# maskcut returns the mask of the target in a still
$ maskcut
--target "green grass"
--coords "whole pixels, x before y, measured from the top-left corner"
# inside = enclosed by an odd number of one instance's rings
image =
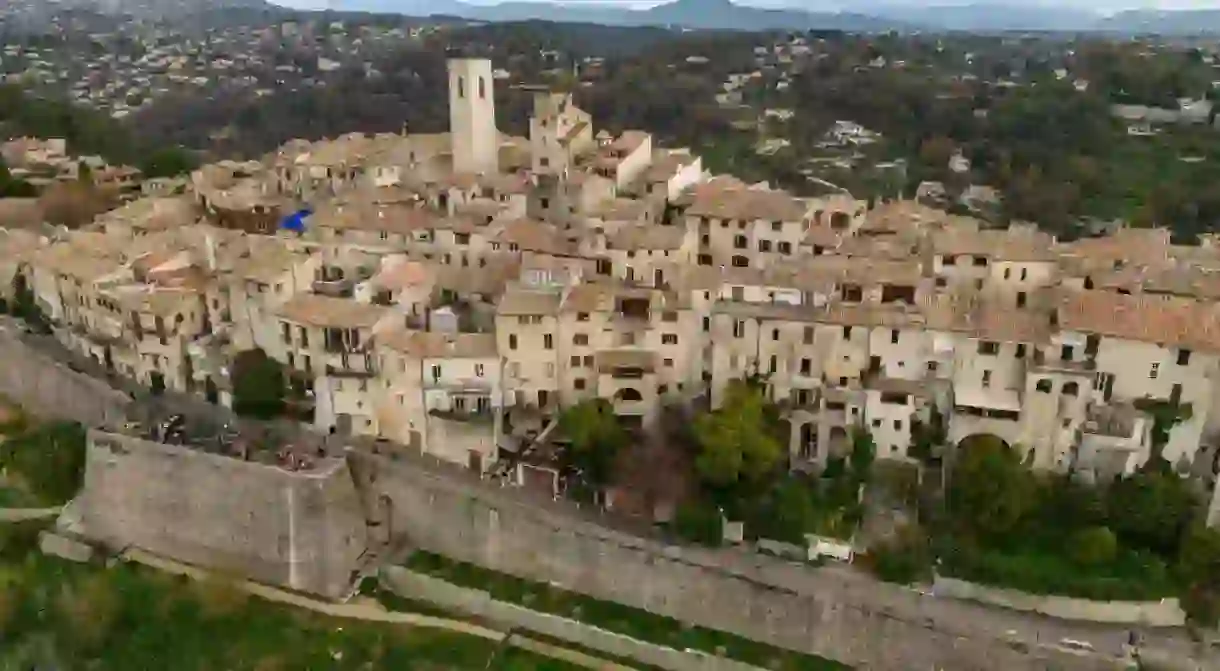
[[[604,601],[496,572],[426,552],[415,552],[407,561],[407,568],[462,586],[486,591],[497,599],[580,621],[641,640],[680,650],[695,649],[778,671],[829,671],[851,668],[837,662],[778,648],[712,629],[688,626],[674,619],[616,603]]]
[[[498,642],[434,629],[386,625],[331,618],[253,598],[221,580],[200,582],[123,563],[108,569],[100,565],[80,565],[40,555],[33,547],[39,526],[26,524],[4,526],[0,538],[0,663],[0,668],[50,667],[126,671],[173,669],[180,670],[272,671],[306,669],[348,670],[381,669],[472,669],[569,671],[577,667],[525,651],[500,647]]]

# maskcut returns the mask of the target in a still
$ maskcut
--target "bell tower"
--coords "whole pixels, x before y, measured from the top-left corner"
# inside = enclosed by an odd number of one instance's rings
[[[490,60],[479,58],[450,58],[448,62],[450,127],[452,142],[453,163],[455,172],[488,174],[498,172],[499,135],[496,125],[492,66]]]

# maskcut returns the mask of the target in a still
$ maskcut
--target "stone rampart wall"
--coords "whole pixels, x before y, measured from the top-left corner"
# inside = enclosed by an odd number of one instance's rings
[[[400,567],[384,567],[381,572],[382,583],[392,591],[404,597],[438,604],[460,612],[481,617],[508,628],[520,628],[587,647],[624,659],[630,659],[671,671],[763,671],[757,667],[697,651],[682,651],[642,641],[580,622],[493,599],[487,592],[462,587]]]
[[[92,377],[72,370],[66,365],[24,343],[10,319],[0,325],[0,393],[35,415],[55,419],[77,421],[89,426],[112,425],[123,421],[130,399],[127,395]]]
[[[183,562],[249,577],[258,581],[334,598],[346,596],[367,546],[365,516],[345,460],[333,459],[308,472],[295,472],[185,447],[155,443],[127,436],[90,431],[84,487],[77,501],[82,535],[117,548],[134,547]]]
[[[924,597],[913,591],[881,584],[842,568],[815,569],[767,557],[672,547],[610,530],[548,508],[521,502],[512,494],[368,454],[352,454],[351,462],[361,488],[388,508],[387,522],[395,537],[418,547],[500,571],[761,641],[870,669],[927,669],[1031,671],[1097,671],[1124,668],[1110,656],[1066,651],[1053,646],[1005,640],[1007,622],[975,604]]]
[[[1098,601],[1050,595],[1031,594],[1014,590],[1002,589],[939,576],[935,582],[934,591],[939,596],[970,600],[1020,611],[1040,614],[1067,620],[1159,627],[1175,627],[1184,625],[1186,617],[1176,598],[1170,598],[1159,601],[1138,602]]]

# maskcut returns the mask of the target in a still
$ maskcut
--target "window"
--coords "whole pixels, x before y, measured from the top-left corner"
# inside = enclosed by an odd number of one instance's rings
[[[745,329],[745,322],[741,320],[735,320],[733,326],[733,334],[735,338],[743,338]]]
[[[777,243],[778,252],[782,254],[789,255],[792,253],[792,246],[790,242],[782,241]]]
[[[516,334],[510,334],[508,342],[510,350],[517,350],[517,338]]]
[[[585,322],[589,321],[590,315],[586,312],[579,312],[577,315],[577,321],[581,322]]]
[[[770,252],[772,244],[770,240],[759,240],[758,247],[760,252]]]
[[[811,374],[812,363],[811,359],[807,358],[802,358],[800,364],[800,374],[807,376]]]
[[[590,355],[586,355],[583,360],[584,362],[584,366],[588,368],[592,368],[594,363],[594,357]]]
[[[1010,279],[1011,275],[1011,268],[1009,267],[1005,267],[1003,273],[1003,279],[1007,280]]]
[[[1159,374],[1159,363],[1152,363],[1149,374],[1149,379],[1157,379]]]
[[[987,266],[988,262],[987,258],[982,256],[975,256],[973,259],[973,265],[977,267],[983,267]]]
[[[674,359],[670,358],[664,358],[663,363],[664,367],[669,368],[674,368]]]
[[[550,350],[554,347],[552,334],[544,334],[543,339],[543,343],[544,349]]]
[[[486,85],[484,77],[480,76],[478,79],[478,94],[480,99],[486,99]]]
[[[675,334],[662,334],[662,345],[678,345],[678,336]]]
[[[476,377],[484,377],[484,364],[480,363],[476,363],[474,367]]]
[[[573,344],[577,346],[584,346],[588,345],[589,339],[587,334],[576,334],[573,338]]]
[[[583,391],[586,387],[586,380],[582,378],[578,378],[574,380],[574,388],[579,391]]]
[[[1079,392],[1079,384],[1074,381],[1069,381],[1064,384],[1062,388],[1062,394],[1069,396],[1078,396]]]
[[[985,370],[982,374],[982,387],[989,388],[991,383],[992,371]]]
[[[852,326],[843,326],[842,329],[842,335],[843,339],[850,340],[852,333]]]
[[[1183,349],[1178,351],[1177,358],[1177,365],[1182,366],[1189,365],[1191,355],[1191,351],[1187,349]]]
[[[1048,379],[1039,379],[1036,383],[1036,391],[1043,393],[1051,393],[1053,388],[1053,384],[1052,380]]]
[[[747,257],[738,255],[732,257],[732,267],[744,268],[749,267],[749,261]]]
[[[1016,345],[1015,357],[1018,359],[1023,359],[1026,355],[1026,345],[1022,343]]]
[[[1016,299],[1016,304],[1018,308],[1022,308],[1026,307],[1027,303],[1027,296],[1025,292],[1018,292]]]
[[[1022,267],[1020,270],[1020,280],[1025,281],[1023,280],[1027,280],[1028,272],[1027,268]]]
[[[291,337],[290,326],[286,323],[281,323],[282,331],[282,338],[285,343],[291,344]]]
[[[464,77],[459,77],[457,82],[458,84],[457,91],[458,89],[458,98],[465,98]]]
[[[554,377],[555,373],[555,363],[545,363],[545,376],[549,378]]]
[[[895,431],[901,431],[903,427],[903,420],[893,420],[893,427]]]
[[[769,362],[769,373],[773,374],[777,372],[778,364],[777,355],[771,355]]]
[[[891,333],[891,344],[899,344],[900,338],[900,331],[895,329]]]
[[[570,356],[570,366],[575,368],[581,366],[581,360],[582,360],[580,356]]]
[[[440,365],[433,365],[431,368],[431,374],[434,381],[439,379],[441,376],[442,370]]]
[[[938,362],[934,361],[928,361],[926,366],[928,373],[936,373],[938,370]]]
[[[772,231],[777,232],[781,232],[784,224],[780,221],[773,221],[771,224]]]
[[[908,396],[906,393],[896,392],[883,392],[880,396],[880,401],[882,404],[893,405],[907,405],[908,401]]]
[[[775,341],[779,341],[780,339],[780,330],[777,328],[772,330],[772,340]]]
[[[710,317],[702,317],[702,327],[704,332],[710,332]]]
[[[990,341],[979,341],[978,352],[981,355],[996,356],[999,351],[999,347],[998,343]]]
[[[1066,361],[1072,361],[1074,354],[1074,350],[1073,346],[1069,345],[1063,345],[1061,348],[1061,360]]]
[[[737,249],[746,249],[748,244],[747,237],[743,235],[738,235],[734,237],[734,247]]]

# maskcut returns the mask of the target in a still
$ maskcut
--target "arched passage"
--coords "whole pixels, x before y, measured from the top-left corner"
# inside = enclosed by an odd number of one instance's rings
[[[615,395],[615,400],[626,401],[643,401],[642,393],[634,388],[627,387],[618,391]]]

